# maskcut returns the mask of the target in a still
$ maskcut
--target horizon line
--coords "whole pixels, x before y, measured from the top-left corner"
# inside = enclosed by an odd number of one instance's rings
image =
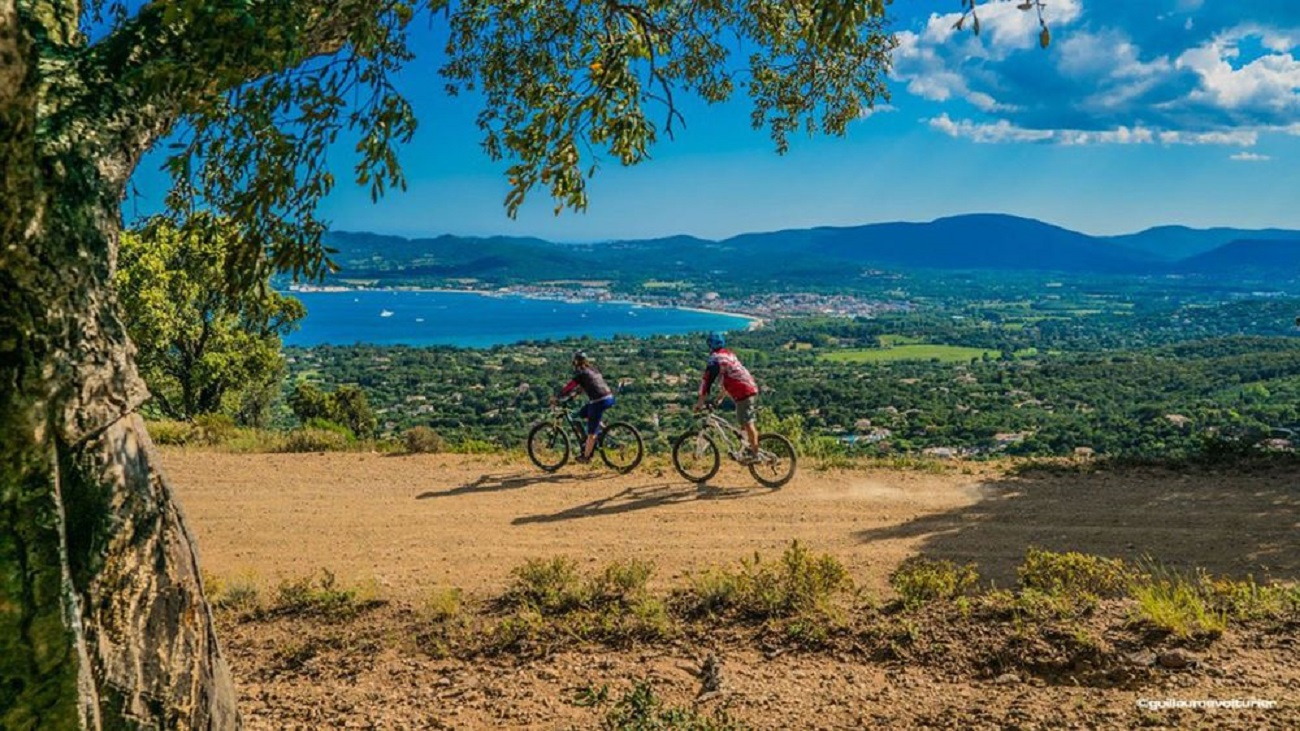
[[[688,233],[682,233],[637,237],[615,237],[595,239],[552,239],[540,235],[497,233],[492,234],[440,233],[397,233],[365,229],[326,229],[331,233],[380,235],[411,240],[451,237],[471,239],[503,238],[508,239],[534,239],[556,244],[571,245],[594,245],[621,242],[638,242],[680,238],[690,238],[712,243],[719,243],[743,236],[832,229],[841,230],[881,225],[902,224],[924,225],[952,219],[982,217],[998,217],[1034,222],[1096,239],[1112,239],[1138,235],[1158,229],[1177,228],[1200,232],[1220,230],[1232,230],[1248,232],[1283,231],[1300,234],[1300,230],[1279,226],[1249,227],[1226,225],[1199,227],[1178,223],[1157,224],[1133,231],[1115,234],[1094,234],[1030,216],[1006,213],[986,211],[950,214],[926,220],[905,220],[901,219],[870,221],[852,224],[830,224],[745,231],[721,238],[710,238]]]

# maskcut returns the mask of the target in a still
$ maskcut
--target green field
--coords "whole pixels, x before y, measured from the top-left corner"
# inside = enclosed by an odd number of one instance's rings
[[[822,358],[835,362],[862,363],[877,363],[899,361],[915,361],[966,362],[974,358],[980,358],[986,353],[991,357],[997,357],[999,353],[993,350],[958,346],[923,344],[907,344],[887,348],[871,349],[847,349],[824,354]]]
[[[877,340],[882,347],[890,347],[904,345],[914,345],[925,344],[921,338],[896,334],[885,334],[878,336]]]

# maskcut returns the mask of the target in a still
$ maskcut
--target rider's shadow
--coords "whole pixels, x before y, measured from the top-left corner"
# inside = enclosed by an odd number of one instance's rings
[[[556,484],[570,482],[590,482],[594,480],[609,479],[609,475],[563,474],[541,474],[521,472],[503,475],[483,474],[473,481],[444,491],[427,491],[416,496],[416,499],[426,499],[471,494],[496,492],[517,489],[537,484]]]
[[[716,487],[677,483],[662,483],[650,485],[630,487],[612,496],[601,498],[554,513],[519,517],[512,521],[512,525],[521,525],[556,522],[574,519],[614,515],[699,500],[725,500],[759,496],[771,491],[761,489]]]

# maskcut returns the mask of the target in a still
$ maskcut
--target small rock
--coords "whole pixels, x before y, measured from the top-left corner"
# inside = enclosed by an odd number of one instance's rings
[[[722,664],[716,655],[710,653],[702,662],[698,673],[701,683],[700,695],[715,694],[721,691],[722,685]]]
[[[1017,674],[1009,672],[999,676],[994,680],[995,684],[1004,685],[1013,684],[1017,684],[1021,682],[1021,680]]]
[[[1175,649],[1163,653],[1158,656],[1157,661],[1160,666],[1169,669],[1181,669],[1190,667],[1194,667],[1197,663],[1196,658],[1186,651],[1181,649]]]
[[[1126,657],[1127,662],[1131,665],[1141,667],[1147,667],[1155,664],[1157,658],[1153,652],[1147,650],[1143,650],[1133,653],[1129,653]]]

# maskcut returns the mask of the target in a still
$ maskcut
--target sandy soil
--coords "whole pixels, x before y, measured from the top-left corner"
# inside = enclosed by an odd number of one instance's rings
[[[776,492],[757,487],[745,472],[729,465],[708,489],[697,489],[662,466],[651,465],[625,477],[595,467],[543,474],[527,463],[504,458],[451,455],[387,456],[374,454],[242,455],[169,449],[163,458],[199,544],[204,569],[220,577],[244,576],[271,582],[328,568],[346,582],[377,581],[392,598],[414,597],[434,586],[458,586],[474,594],[502,588],[511,569],[527,559],[561,554],[593,562],[632,557],[655,560],[661,580],[668,581],[688,570],[731,562],[757,551],[777,554],[792,538],[840,557],[867,588],[884,592],[888,573],[903,559],[915,553],[978,563],[983,577],[1009,586],[1028,545],[1134,559],[1150,556],[1175,566],[1201,567],[1218,574],[1300,579],[1300,475],[1285,473],[1187,475],[1163,471],[1009,477],[988,468],[970,467],[943,474],[891,471],[803,471],[791,484]]]
[[[348,582],[375,580],[392,596],[413,596],[434,585],[454,585],[475,593],[502,588],[511,569],[527,559],[561,554],[593,562],[632,557],[653,560],[665,582],[689,569],[732,562],[755,551],[778,554],[792,538],[834,553],[880,589],[889,570],[926,540],[921,533],[863,539],[872,532],[889,532],[927,516],[958,514],[990,491],[973,475],[938,476],[924,473],[808,473],[780,491],[764,490],[733,466],[704,491],[653,466],[624,477],[599,468],[572,469],[549,476],[524,463],[489,457],[332,454],[310,455],[235,455],[169,451],[164,460],[198,539],[204,568],[218,576],[249,575],[266,579],[304,575],[325,566]]]
[[[434,586],[455,586],[485,596],[505,586],[511,569],[528,558],[563,554],[594,563],[632,556],[655,561],[660,582],[672,583],[689,570],[730,563],[757,550],[775,556],[792,538],[841,558],[861,586],[883,596],[889,571],[913,554],[978,562],[982,577],[1008,587],[1028,546],[1157,561],[1229,575],[1294,580],[1300,577],[1300,472],[1181,474],[1156,470],[1092,474],[1008,476],[987,467],[956,468],[946,473],[806,470],[783,490],[763,490],[733,467],[703,491],[676,478],[670,467],[650,465],[627,477],[590,467],[547,476],[514,459],[444,455],[395,457],[368,454],[242,455],[169,449],[163,456],[209,575],[271,583],[329,568],[345,583],[374,582],[395,605],[415,604]],[[935,727],[968,728],[1286,727],[1300,723],[1300,675],[1276,650],[1238,650],[1203,672],[1175,676],[1139,692],[997,684],[825,657],[764,657],[739,649],[726,659],[734,682],[728,697],[740,717],[759,728]],[[698,648],[670,648],[644,654],[578,653],[512,666],[468,666],[381,651],[358,669],[317,668],[314,675],[275,676],[263,666],[283,627],[243,627],[227,641],[251,728],[373,727],[392,728],[592,727],[599,717],[564,701],[575,689],[594,682],[624,683],[647,673],[661,679],[670,700],[689,699],[696,681],[680,667],[693,663]],[[1282,705],[1273,711],[1134,711],[1136,698],[1268,698]]]

